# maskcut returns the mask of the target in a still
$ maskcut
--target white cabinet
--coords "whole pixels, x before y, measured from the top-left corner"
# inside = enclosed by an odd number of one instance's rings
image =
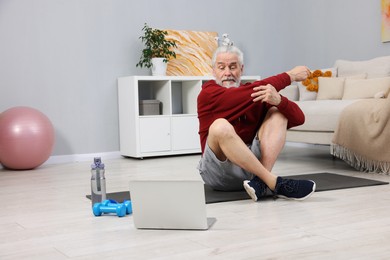
[[[119,127],[120,133],[120,149],[121,155],[131,157],[139,158],[157,156],[196,153],[200,153],[200,142],[198,132],[199,124],[197,116],[197,97],[201,89],[202,84],[213,78],[209,77],[187,76],[131,76],[118,78]],[[142,100],[157,100],[161,102],[157,110],[160,113],[144,114],[140,113],[140,104]],[[243,82],[258,80],[258,76],[252,77],[246,76],[241,78]],[[156,111],[156,109],[148,110],[145,111]]]
[[[140,152],[145,153],[165,151],[171,151],[171,142],[170,131],[171,133],[170,118],[168,117],[145,117],[139,119],[139,132]]]

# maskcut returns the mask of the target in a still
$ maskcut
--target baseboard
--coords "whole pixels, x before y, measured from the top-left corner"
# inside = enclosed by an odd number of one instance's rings
[[[115,151],[113,152],[96,153],[84,154],[76,154],[64,155],[52,156],[43,164],[55,164],[68,163],[77,162],[90,161],[92,162],[94,157],[101,157],[103,161],[107,160],[108,159],[114,159],[121,158],[121,156],[120,151]]]

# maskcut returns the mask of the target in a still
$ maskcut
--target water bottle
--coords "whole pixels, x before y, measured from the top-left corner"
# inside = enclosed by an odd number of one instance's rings
[[[94,157],[94,162],[91,166],[91,195],[92,207],[95,203],[99,203],[105,200],[106,200],[106,190],[105,173],[105,169],[100,157]]]

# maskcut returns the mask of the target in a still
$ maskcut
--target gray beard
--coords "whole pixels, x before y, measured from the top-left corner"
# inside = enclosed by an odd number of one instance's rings
[[[235,87],[239,87],[240,85],[240,83],[241,79],[239,78],[234,82],[230,82],[232,81],[228,82],[231,83],[227,86],[226,87],[226,88]],[[223,86],[222,81],[216,81],[216,83],[222,86]]]

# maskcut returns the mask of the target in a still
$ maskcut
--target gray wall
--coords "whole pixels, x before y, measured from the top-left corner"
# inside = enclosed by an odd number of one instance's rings
[[[63,155],[119,151],[117,94],[116,81],[117,77],[131,75],[149,75],[149,70],[136,68],[142,46],[138,38],[145,21],[152,27],[183,30],[213,31],[230,34],[230,38],[246,53],[246,75],[260,75],[264,77],[286,70],[298,64],[305,64],[314,69],[332,66],[336,59],[360,60],[390,54],[390,43],[380,43],[380,0],[248,0],[239,2],[231,0],[220,1],[214,0],[137,0],[0,0],[0,112],[17,105],[31,106],[40,110],[50,118],[56,130],[56,142],[53,155]]]

